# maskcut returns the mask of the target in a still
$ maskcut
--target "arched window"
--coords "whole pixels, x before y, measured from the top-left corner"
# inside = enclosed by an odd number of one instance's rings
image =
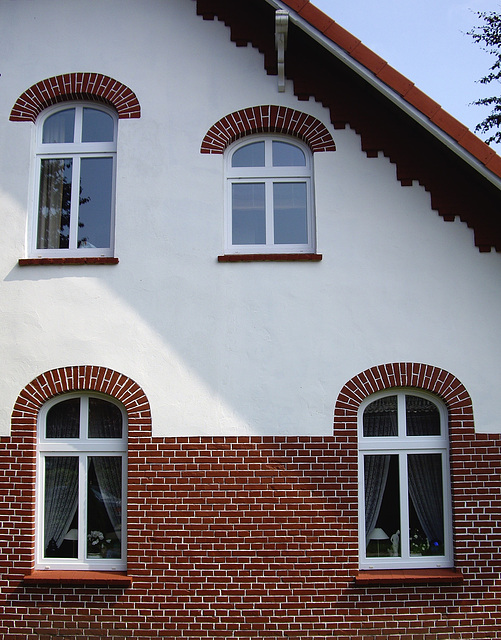
[[[92,103],[71,103],[65,102],[45,110],[38,118],[36,132],[35,201],[31,229],[31,248],[30,253],[32,257],[51,257],[80,256],[107,257],[113,255],[114,241],[115,172],[116,159],[117,113],[110,108]]]
[[[361,569],[450,567],[453,563],[451,505],[447,412],[445,406],[435,397],[413,389],[392,389],[369,396],[362,404],[359,411],[359,513],[360,565]]]
[[[127,432],[126,412],[121,405],[108,396],[86,393],[60,395],[45,404],[39,413],[37,471],[38,495],[36,519],[37,523],[37,544],[36,563],[38,568],[59,569],[120,570],[126,569],[126,500]]]
[[[227,190],[226,213],[226,253],[312,253],[315,249],[315,235],[312,184],[312,156],[309,148],[298,140],[289,136],[249,136],[231,145],[226,152],[226,186]]]

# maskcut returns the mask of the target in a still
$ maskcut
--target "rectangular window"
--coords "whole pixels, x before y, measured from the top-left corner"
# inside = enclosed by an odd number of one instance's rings
[[[448,461],[447,412],[437,399],[429,398],[417,391],[392,390],[370,398],[361,405],[359,416],[359,455],[361,479],[359,536],[360,540],[360,569],[451,567],[453,562],[452,537],[452,516]]]
[[[39,417],[38,436],[38,489],[40,497],[37,510],[38,543],[37,548],[37,566],[41,568],[62,569],[123,570],[126,566],[125,528],[126,524],[126,472],[127,468],[125,414],[119,405],[101,397],[83,394],[70,394],[56,398],[43,407]]]
[[[226,158],[227,197],[226,220],[227,233],[226,248],[228,253],[310,253],[314,251],[315,241],[312,187],[312,161],[310,151],[298,141],[287,138],[277,140],[269,135],[258,139],[240,141],[231,147]]]
[[[32,232],[32,244],[30,252],[32,257],[108,257],[113,255],[114,233],[114,205],[116,138],[116,114],[104,107],[86,106],[79,104],[68,107],[67,103],[46,110],[38,122],[36,149],[36,211],[31,222]]]

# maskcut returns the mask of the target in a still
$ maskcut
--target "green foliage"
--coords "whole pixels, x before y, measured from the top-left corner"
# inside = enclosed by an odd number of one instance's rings
[[[491,55],[495,57],[495,62],[490,68],[489,73],[479,80],[483,84],[488,84],[501,81],[501,13],[494,12],[476,12],[483,24],[467,33],[478,44]],[[486,140],[487,144],[493,143],[501,143],[501,96],[492,96],[477,100],[473,104],[492,107],[491,113],[481,122],[477,126],[475,131],[485,134],[489,133],[491,134]]]

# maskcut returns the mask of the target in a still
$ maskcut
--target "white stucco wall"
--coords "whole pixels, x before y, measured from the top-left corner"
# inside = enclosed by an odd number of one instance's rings
[[[315,102],[298,102],[288,85],[285,95],[277,92],[277,78],[265,76],[261,54],[250,47],[237,49],[230,41],[226,26],[197,17],[193,0],[89,1],[0,0],[0,59],[4,61],[0,85],[0,208],[4,229],[0,241],[0,355],[4,370],[0,380],[0,434],[8,434],[11,410],[21,389],[41,372],[66,365],[93,364],[109,367],[130,376],[143,388],[151,403],[155,435],[218,435],[331,434],[335,400],[344,383],[365,368],[386,362],[409,361],[431,364],[451,372],[464,383],[473,399],[477,431],[501,432],[497,403],[500,358],[499,321],[501,314],[501,255],[479,253],[473,244],[473,232],[460,222],[446,223],[430,208],[430,196],[418,185],[402,188],[395,178],[395,168],[386,158],[369,159],[361,152],[359,138],[352,130],[333,131],[327,110]],[[26,221],[32,198],[31,158],[34,124],[8,122],[9,113],[18,96],[31,85],[47,77],[75,71],[95,71],[115,78],[135,91],[142,107],[141,119],[119,121],[116,233],[117,266],[56,266],[18,267],[17,260],[26,255]],[[320,263],[217,263],[217,256],[223,252],[223,156],[199,154],[200,144],[209,127],[227,113],[258,104],[283,104],[313,114],[332,131],[338,151],[314,155],[318,251],[324,255]]]

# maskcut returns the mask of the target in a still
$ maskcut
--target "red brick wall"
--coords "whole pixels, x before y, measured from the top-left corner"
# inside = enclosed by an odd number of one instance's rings
[[[140,388],[125,376],[97,367],[66,368],[40,376],[22,392],[13,414],[12,436],[0,440],[0,589],[4,611],[0,623],[0,637],[6,640],[45,640],[56,638],[143,638],[243,638],[362,638],[366,640],[493,640],[501,638],[500,523],[501,437],[474,433],[470,400],[463,386],[451,375],[430,366],[399,364],[373,368],[348,382],[336,403],[333,437],[218,437],[152,438],[149,406]],[[390,381],[395,385],[419,381],[424,388],[439,389],[450,410],[456,552],[456,564],[466,577],[462,584],[355,587],[353,579],[357,571],[357,507],[356,406],[365,395]],[[128,571],[134,581],[130,588],[76,584],[66,586],[24,585],[21,577],[33,567],[34,450],[36,413],[47,397],[71,389],[106,389],[125,403],[129,414]]]

